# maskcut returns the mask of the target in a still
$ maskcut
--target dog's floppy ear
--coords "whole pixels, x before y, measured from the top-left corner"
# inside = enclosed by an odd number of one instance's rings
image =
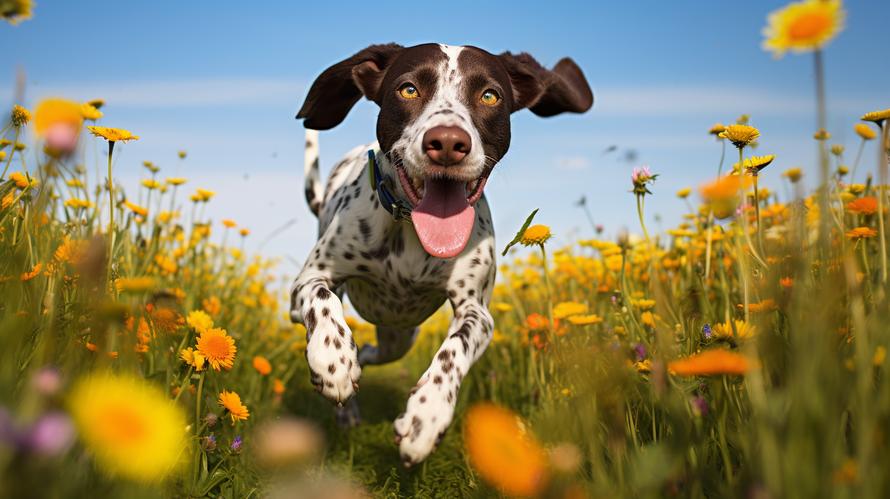
[[[593,95],[589,85],[582,71],[571,58],[563,58],[551,70],[547,70],[530,55],[526,53],[513,54],[507,51],[498,56],[509,73],[513,89],[513,112],[527,107],[538,116],[547,117],[565,112],[582,113],[590,109],[593,104]]]
[[[363,95],[369,99],[378,102],[377,95],[387,67],[403,47],[396,44],[371,45],[350,57],[326,69],[313,83],[303,105],[297,114],[296,119],[304,119],[304,126],[309,129],[326,130],[334,127],[343,121],[350,110]]]

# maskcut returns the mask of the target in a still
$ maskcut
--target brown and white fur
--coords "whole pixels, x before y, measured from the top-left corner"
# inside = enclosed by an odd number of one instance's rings
[[[446,338],[408,398],[406,410],[393,424],[403,462],[408,465],[424,460],[434,448],[452,420],[460,384],[490,342],[494,324],[487,307],[495,280],[495,245],[490,211],[482,190],[491,171],[510,146],[510,114],[526,107],[539,116],[584,112],[592,106],[593,96],[583,73],[571,59],[562,59],[549,71],[527,54],[492,54],[478,48],[428,44],[410,47],[388,44],[369,47],[325,70],[314,82],[298,115],[306,127],[306,198],[312,211],[319,217],[319,238],[292,287],[291,318],[306,325],[308,341],[306,355],[314,386],[341,408],[357,391],[362,366],[386,363],[400,358],[410,349],[420,324],[448,300],[453,308],[453,319]],[[416,206],[435,182],[466,184],[466,198],[452,201],[473,206],[475,218],[465,240],[456,235],[457,252],[444,258],[430,255],[428,240],[421,241],[413,224],[394,220],[368,182],[367,151],[373,149],[390,193]],[[319,182],[317,131],[335,127],[362,96],[380,105],[376,142],[356,148],[334,167],[324,190]],[[377,346],[357,347],[345,320],[341,300],[345,292],[359,315],[376,326]],[[445,150],[436,138],[443,129]]]

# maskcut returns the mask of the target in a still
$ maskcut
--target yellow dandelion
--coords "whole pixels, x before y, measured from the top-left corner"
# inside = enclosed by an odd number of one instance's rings
[[[32,12],[34,3],[33,0],[16,0],[12,1],[6,1],[0,4],[0,16],[12,25],[15,25],[32,17]]]
[[[723,132],[721,132],[719,136],[728,140],[734,144],[738,148],[743,148],[756,140],[761,135],[757,128],[747,125],[737,124],[733,124],[726,127]]]
[[[787,178],[793,183],[797,182],[801,179],[803,174],[802,169],[798,167],[787,169],[782,175]]]
[[[885,120],[890,119],[890,109],[883,109],[885,110],[876,111],[867,113],[861,117],[861,120],[866,121],[874,122],[880,126]]]
[[[246,420],[249,416],[248,408],[242,404],[240,396],[234,392],[224,390],[219,394],[218,401],[219,405],[229,412],[233,424],[239,420]]]
[[[191,347],[188,347],[180,351],[180,357],[185,363],[194,368],[198,372],[202,371],[205,365],[206,361],[205,357],[200,353],[202,352],[196,350]]]
[[[155,289],[157,285],[156,280],[152,277],[147,277],[120,278],[115,281],[116,288],[119,292],[140,293],[149,291]]]
[[[829,132],[824,129],[820,129],[814,133],[813,138],[818,141],[825,141],[829,139],[830,139],[831,135]]]
[[[793,3],[770,14],[768,18],[768,24],[763,31],[764,38],[763,49],[773,52],[776,57],[781,57],[786,51],[802,52],[820,49],[835,37],[844,27],[845,14],[840,0],[806,0]]]
[[[143,217],[146,217],[148,214],[148,210],[144,207],[138,205],[129,201],[130,200],[125,200],[123,204],[134,213]]]
[[[464,429],[465,447],[471,463],[483,478],[509,496],[536,496],[546,487],[549,480],[549,471],[545,452],[533,436],[529,434],[519,417],[507,409],[490,403],[479,403],[470,408],[465,417]]]
[[[656,301],[652,299],[639,299],[637,300],[632,300],[632,304],[637,307],[643,310],[649,310],[655,307]]]
[[[96,374],[78,381],[68,398],[68,402],[73,420],[84,443],[99,465],[111,475],[148,483],[159,482],[174,473],[186,461],[187,453],[183,451],[188,448],[185,429],[186,419],[181,409],[166,397],[160,389],[136,378],[106,374]]]
[[[170,185],[177,186],[181,185],[187,182],[187,179],[182,177],[169,177],[165,179],[165,182]]]
[[[588,306],[586,304],[572,301],[568,301],[564,302],[560,302],[553,307],[553,317],[557,319],[564,319],[574,315],[586,314],[588,310]]]
[[[89,208],[93,206],[92,202],[86,199],[74,198],[70,198],[65,201],[64,204],[67,207],[75,209],[85,209]]]
[[[43,263],[37,263],[30,271],[23,273],[20,277],[21,281],[24,282],[30,281],[39,275],[43,267]]]
[[[87,126],[88,129],[94,136],[103,138],[110,142],[125,142],[131,140],[138,140],[139,137],[124,129],[96,126]]]
[[[567,319],[571,324],[576,325],[588,325],[597,324],[603,322],[603,318],[595,314],[584,314],[582,315],[578,315],[572,316]]]
[[[84,119],[91,121],[95,121],[103,117],[104,113],[96,107],[89,103],[85,103],[81,105],[81,113]]]
[[[0,209],[5,209],[7,208],[13,204],[15,200],[15,195],[12,193],[14,192],[10,192],[4,196],[0,202]]]
[[[715,123],[708,131],[708,133],[717,137],[719,141],[722,138],[721,135],[726,128],[726,126],[721,123]]]
[[[17,104],[13,106],[11,114],[11,119],[13,126],[17,127],[21,127],[28,123],[31,118],[31,114],[27,109]]]
[[[161,189],[162,185],[159,181],[152,179],[144,179],[139,183],[144,187],[150,190]]]
[[[756,174],[765,168],[774,161],[776,155],[767,155],[763,156],[754,156],[744,159],[742,165],[743,170],[751,174]],[[737,170],[739,169],[739,163],[735,163],[733,168]]]
[[[9,180],[15,183],[16,187],[23,190],[29,187],[34,188],[39,184],[38,180],[32,177],[27,173],[15,172],[10,175]]]
[[[103,99],[93,99],[85,103],[97,109],[101,109],[105,104],[105,100]]]
[[[204,310],[194,310],[188,313],[186,321],[188,325],[198,333],[202,333],[213,327],[214,324],[212,319]]]
[[[144,160],[142,163],[144,167],[153,173],[156,173],[160,171],[160,167],[156,166],[152,161]]]
[[[536,224],[527,228],[522,235],[520,242],[523,246],[539,245],[543,244],[552,237],[552,235],[548,226],[540,224]]]
[[[223,225],[228,228],[235,228],[237,225],[235,221],[230,219],[223,219],[222,222]]]
[[[196,193],[199,198],[199,200],[205,202],[209,201],[213,197],[217,194],[213,191],[200,188],[196,189]]]
[[[676,196],[681,199],[686,199],[691,194],[692,190],[691,188],[687,187],[676,192]]]
[[[872,128],[867,125],[863,123],[858,123],[854,125],[855,132],[865,141],[872,140],[876,138],[877,134]]]
[[[246,228],[242,228],[239,230],[239,234],[243,237],[247,237],[250,233],[250,230]]]
[[[218,328],[210,328],[201,333],[198,338],[196,343],[198,351],[206,358],[208,363],[214,370],[218,371],[224,368],[227,370],[232,368],[237,349],[233,338],[226,334],[225,330]]]
[[[728,339],[732,338],[743,339],[748,339],[752,337],[756,334],[756,326],[748,323],[742,320],[733,320],[735,321],[715,324],[712,328],[712,334],[714,338],[721,339]]]

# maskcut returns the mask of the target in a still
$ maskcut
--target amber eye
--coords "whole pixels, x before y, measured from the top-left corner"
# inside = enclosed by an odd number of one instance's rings
[[[419,97],[419,93],[416,87],[410,83],[406,83],[399,88],[399,95],[403,98],[408,100],[415,99]]]
[[[489,106],[493,106],[497,104],[500,100],[500,98],[496,92],[492,89],[488,89],[481,94],[480,100],[483,105]]]

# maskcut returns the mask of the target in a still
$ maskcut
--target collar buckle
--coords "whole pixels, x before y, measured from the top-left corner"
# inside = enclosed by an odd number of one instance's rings
[[[385,185],[383,176],[380,171],[376,156],[373,150],[368,150],[368,163],[369,179],[371,186],[376,192],[380,203],[391,215],[395,221],[407,221],[411,224],[411,206],[404,201],[395,198]]]

